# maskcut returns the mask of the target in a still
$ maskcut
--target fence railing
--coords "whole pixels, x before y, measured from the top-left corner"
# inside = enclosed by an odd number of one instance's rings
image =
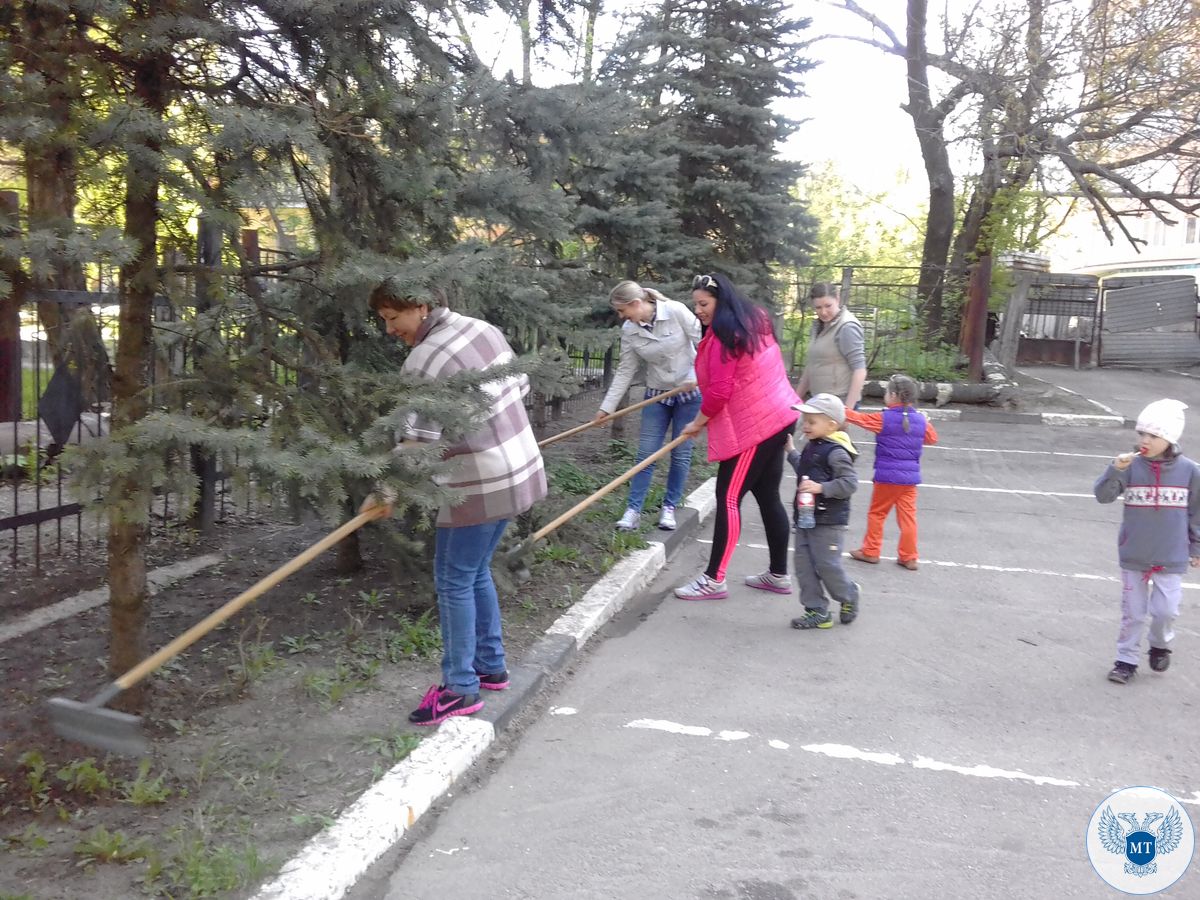
[[[108,370],[116,351],[119,320],[116,286],[107,274],[94,279],[88,292],[44,291],[17,307],[20,364],[19,415],[0,423],[0,534],[9,537],[7,558],[11,567],[28,566],[40,572],[44,554],[81,554],[86,542],[104,540],[104,523],[84,511],[84,498],[73,497],[59,454],[68,445],[92,442],[109,434]],[[151,308],[156,351],[146,375],[152,406],[172,406],[174,385],[194,371],[198,362],[193,343],[179,337],[197,314],[195,273],[172,273],[172,265],[184,262],[172,256],[164,260],[163,293]],[[526,401],[533,423],[544,430],[564,415],[600,404],[597,394],[610,380],[614,354],[578,348],[567,352],[579,386],[571,397],[551,398],[531,392]],[[257,502],[274,502],[269,496],[260,498],[253,483],[232,477],[243,468],[236,453],[210,461],[212,518],[222,522],[233,507],[251,514]],[[149,509],[151,526],[187,522],[196,510],[180,508],[180,498],[165,490],[156,494]],[[233,322],[222,344],[234,356],[246,349],[240,335],[252,334],[261,322]],[[271,360],[271,377],[279,384],[295,384],[298,373]],[[249,263],[266,265],[287,260],[284,252],[262,249]],[[275,333],[276,345],[297,339],[294,334]],[[277,283],[265,278],[258,289],[269,293]]]
[[[923,380],[945,380],[952,376],[959,357],[957,348],[941,343],[930,344],[923,335],[917,292],[920,269],[916,267],[844,267],[800,268],[796,283],[796,307],[783,314],[782,348],[787,362],[796,370],[803,367],[816,318],[808,299],[811,287],[820,281],[838,284],[843,304],[863,323],[868,378],[885,378],[898,371]]]

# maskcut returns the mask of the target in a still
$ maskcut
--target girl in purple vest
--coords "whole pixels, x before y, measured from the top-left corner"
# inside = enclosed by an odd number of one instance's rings
[[[895,506],[900,533],[897,563],[908,570],[917,570],[918,564],[916,506],[917,486],[921,482],[920,460],[924,446],[937,443],[938,436],[931,422],[914,408],[918,393],[918,384],[907,375],[892,375],[885,388],[885,409],[880,413],[861,413],[847,408],[846,421],[878,434],[875,452],[874,480],[866,533],[860,548],[849,553],[854,560],[874,564],[879,563],[884,524],[891,509]]]
[[[769,552],[769,570],[745,580],[749,586],[781,593],[791,593],[787,559],[789,536],[788,516],[780,497],[785,445],[799,415],[792,407],[799,399],[789,381],[769,314],[742,296],[725,275],[698,275],[693,282],[693,308],[704,329],[695,360],[697,382],[703,398],[699,414],[681,433],[693,438],[707,427],[708,460],[719,462],[716,486],[716,508],[712,550],[708,566],[698,577],[675,591],[676,597],[686,600],[720,599],[728,596],[725,575],[741,531],[740,502],[746,493],[753,493],[761,511]]]

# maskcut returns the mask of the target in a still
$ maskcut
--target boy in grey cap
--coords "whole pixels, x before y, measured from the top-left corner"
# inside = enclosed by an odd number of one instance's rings
[[[859,603],[859,586],[849,580],[842,566],[842,554],[849,517],[850,498],[859,485],[853,463],[859,453],[841,427],[845,417],[845,407],[839,397],[822,392],[793,407],[803,413],[801,428],[808,441],[802,451],[796,451],[789,436],[787,458],[797,473],[798,481],[793,507],[798,512],[801,492],[811,493],[814,499],[815,525],[809,528],[799,528],[799,517],[795,529],[794,564],[805,614],[790,621],[793,627],[802,630],[833,627],[827,594],[840,604],[840,623],[851,624],[857,616]]]

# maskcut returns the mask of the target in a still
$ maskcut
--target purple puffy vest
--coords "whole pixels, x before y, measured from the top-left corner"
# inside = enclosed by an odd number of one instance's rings
[[[885,409],[882,414],[883,426],[878,438],[875,451],[874,480],[878,483],[912,485],[921,484],[920,459],[923,448],[926,429],[926,417],[911,407],[898,406]],[[907,408],[909,431],[905,432],[903,426],[904,413]]]

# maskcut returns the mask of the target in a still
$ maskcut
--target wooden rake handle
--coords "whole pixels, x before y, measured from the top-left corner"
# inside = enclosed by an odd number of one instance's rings
[[[192,627],[126,673],[115,680],[114,684],[125,690],[183,651],[266,592],[367,523],[391,515],[391,505],[384,504],[371,507],[362,512],[270,574]]]
[[[689,382],[672,389],[616,411],[602,419],[590,421],[550,437],[538,443],[539,448],[545,447],[558,441],[575,435],[596,426],[610,423],[614,420],[651,404],[676,395],[690,391],[695,389],[696,385]]]
[[[563,524],[607,495],[618,487],[689,439],[689,435],[680,435],[636,465],[529,536],[518,548],[511,552],[511,556],[516,557],[524,553],[529,547],[555,530]]]

